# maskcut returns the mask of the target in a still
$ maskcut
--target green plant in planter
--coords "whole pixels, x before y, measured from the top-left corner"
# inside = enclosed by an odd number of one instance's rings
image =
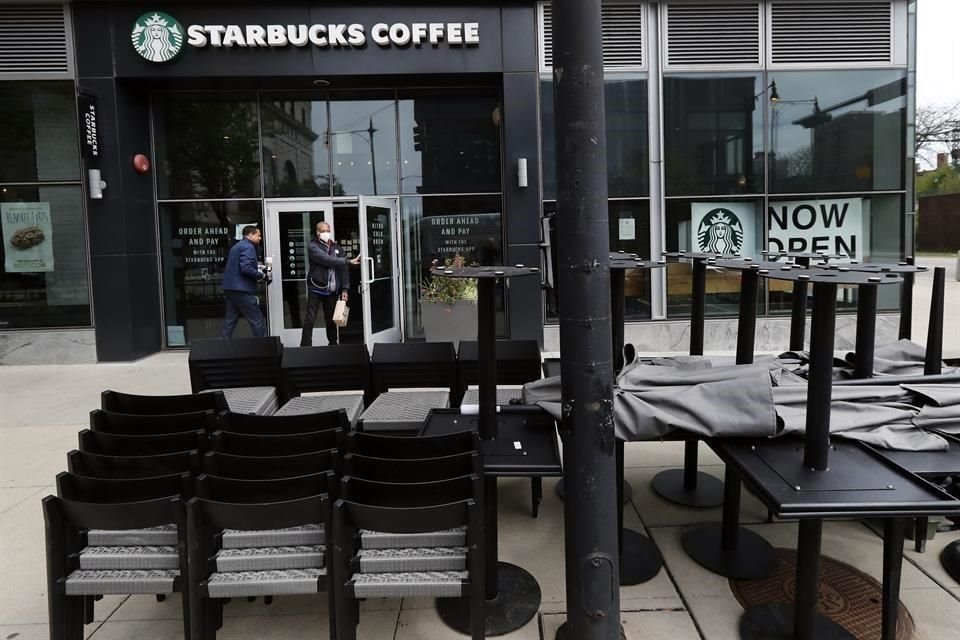
[[[460,301],[477,301],[477,280],[473,278],[456,278],[437,276],[429,276],[423,283],[421,289],[421,301],[439,303],[447,305],[452,305]],[[461,268],[466,266],[463,257],[458,254],[451,258],[447,258],[444,262],[445,268]]]

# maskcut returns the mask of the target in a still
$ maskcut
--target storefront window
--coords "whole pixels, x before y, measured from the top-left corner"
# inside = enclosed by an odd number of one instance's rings
[[[763,240],[763,224],[762,199],[711,198],[707,199],[667,199],[666,204],[666,250],[731,254],[759,257]],[[716,316],[736,316],[738,312],[740,284],[739,272],[730,270],[709,269],[707,277],[706,314]],[[692,287],[691,266],[686,262],[667,264],[667,317],[689,317]]]
[[[257,100],[253,95],[228,93],[192,94],[154,94],[154,125],[158,199],[185,199],[261,197]]]
[[[901,229],[904,203],[902,194],[885,194],[869,196],[809,196],[802,199],[770,199],[767,218],[769,245],[770,249],[845,255],[863,262],[898,262],[902,254]],[[790,314],[792,302],[792,287],[787,283],[770,282],[770,314]],[[878,309],[885,311],[899,309],[899,287],[890,286],[878,288]],[[853,311],[856,307],[856,290],[842,288],[838,297],[838,308]]]
[[[503,264],[503,236],[501,222],[502,201],[500,195],[405,197],[401,199],[403,258],[406,310],[406,338],[423,339],[420,315],[420,289],[433,261],[443,262],[460,254],[467,264],[490,265]],[[497,335],[506,336],[506,319],[503,286],[497,283]]]
[[[607,155],[608,197],[635,197],[649,195],[649,158],[647,92],[647,80],[641,74],[606,74],[605,79],[605,100]],[[543,191],[545,199],[556,199],[556,151],[553,85],[552,80],[544,79],[541,83],[541,112]]]
[[[252,201],[222,201],[218,202],[164,203],[159,204],[161,259],[167,347],[187,346],[193,339],[218,337],[224,316],[225,306],[222,288],[223,272],[227,253],[238,239],[243,226],[251,224],[262,227],[261,203]],[[251,335],[246,322],[240,322],[234,335],[238,337]],[[261,295],[261,307],[265,303]]]
[[[327,105],[326,101],[288,100],[283,96],[263,94],[260,104],[263,141],[263,166],[266,192],[269,197],[328,197],[332,195],[343,195],[342,190],[331,192],[329,169],[329,152],[325,137],[327,129]]]
[[[644,259],[650,258],[650,224],[649,200],[639,199],[637,200],[613,200],[609,201],[610,251],[634,254]],[[647,320],[651,318],[651,283],[650,272],[645,270],[630,270],[625,273],[625,316],[628,321]],[[544,206],[544,213],[550,220],[550,238],[552,266],[554,277],[554,286],[546,291],[546,321],[555,323],[559,321],[557,279],[559,247],[556,234],[556,202],[546,202]]]
[[[73,82],[38,82],[0,82],[0,121],[3,125],[3,151],[0,155],[0,183],[63,181],[75,181],[80,179],[76,100]]]
[[[90,325],[90,315],[86,242],[82,192],[79,186],[7,186],[0,187],[0,261],[3,267],[0,273],[0,329],[71,327]]]
[[[666,195],[671,196],[760,193],[764,191],[763,142],[763,106],[765,99],[759,73],[729,76],[676,76],[664,78],[664,134]]]
[[[770,169],[771,193],[846,192],[904,189],[903,163],[905,155],[906,87],[905,72],[900,70],[852,70],[845,71],[787,72],[769,74],[769,79],[776,86],[778,101],[768,101],[771,132]]]
[[[332,183],[335,195],[377,195],[397,193],[398,170],[397,165],[396,104],[392,92],[381,100],[371,96],[358,100],[334,94],[330,103],[331,125],[326,141],[332,152]]]
[[[500,129],[501,109],[498,92],[494,89],[456,89],[458,90],[401,92],[399,103],[400,149],[401,163],[401,192],[407,194],[480,193],[492,193],[501,191]]]

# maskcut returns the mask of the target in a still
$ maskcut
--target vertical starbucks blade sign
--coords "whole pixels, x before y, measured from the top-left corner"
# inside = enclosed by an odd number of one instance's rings
[[[729,255],[751,255],[755,249],[755,211],[752,203],[692,203],[691,208],[691,250],[700,253],[713,253]]]
[[[0,219],[4,243],[4,268],[7,273],[30,273],[54,271],[53,239],[49,203],[34,202],[24,203],[0,203]]]
[[[149,12],[139,17],[135,23],[131,35],[131,39],[134,49],[145,59],[152,62],[167,62],[175,58],[180,52],[183,46],[183,28],[174,18],[164,12]]]

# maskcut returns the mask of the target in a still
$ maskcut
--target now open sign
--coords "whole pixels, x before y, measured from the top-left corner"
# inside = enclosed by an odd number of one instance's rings
[[[863,198],[848,198],[844,199],[819,199],[770,203],[768,211],[768,234],[770,251],[781,251],[845,255],[852,259],[858,260],[862,258],[864,239],[863,214]]]

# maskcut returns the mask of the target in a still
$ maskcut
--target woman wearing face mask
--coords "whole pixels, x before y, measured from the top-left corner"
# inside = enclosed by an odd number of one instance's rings
[[[310,267],[307,280],[307,289],[308,301],[306,315],[302,326],[301,346],[312,346],[312,337],[318,309],[322,306],[324,322],[329,345],[338,345],[338,328],[332,320],[337,301],[341,299],[347,302],[350,283],[347,265],[358,265],[361,259],[359,255],[349,261],[340,246],[333,241],[330,226],[327,222],[319,222],[316,226],[316,235],[308,245]]]

